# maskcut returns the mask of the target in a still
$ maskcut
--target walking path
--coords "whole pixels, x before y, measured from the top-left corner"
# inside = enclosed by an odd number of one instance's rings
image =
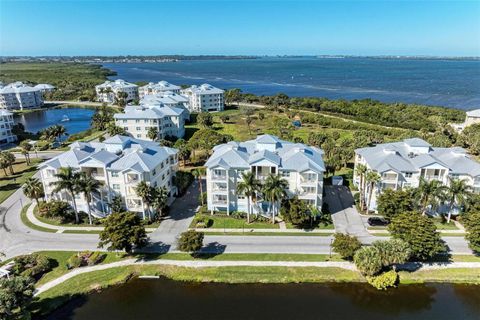
[[[242,266],[257,267],[307,267],[330,268],[335,267],[353,271],[357,270],[354,264],[350,262],[335,262],[331,261],[317,262],[287,261],[219,261],[197,260],[149,260],[149,261],[134,259],[129,259],[108,264],[78,268],[39,287],[35,293],[36,296],[74,277],[78,275],[96,271],[104,270],[117,267],[122,267],[136,265],[162,265],[184,267],[194,268],[217,267],[238,267]],[[414,263],[401,265],[399,269],[407,269],[411,268],[427,270],[466,268],[470,269],[475,268],[480,268],[480,262],[453,262],[449,263]]]
[[[210,233],[220,233],[218,232],[225,233],[286,233],[290,234],[291,233],[306,234],[311,233],[328,234],[332,234],[336,231],[333,229],[316,229],[312,230],[300,229],[265,229],[251,228],[245,227],[247,228],[195,228],[194,230],[199,232]]]

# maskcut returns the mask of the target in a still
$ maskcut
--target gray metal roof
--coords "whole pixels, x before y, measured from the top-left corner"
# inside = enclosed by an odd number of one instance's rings
[[[177,149],[159,146],[158,143],[136,139],[124,136],[117,135],[104,141],[104,143],[90,143],[76,142],[71,145],[71,150],[63,153],[47,161],[39,166],[39,168],[52,167],[56,169],[63,167],[69,167],[78,168],[90,161],[99,162],[109,170],[121,171],[133,168],[140,172],[147,172],[151,171],[170,156],[177,153]],[[122,145],[122,152],[118,154],[106,150],[108,144]]]
[[[214,168],[219,166],[225,168],[229,168],[248,169],[257,162],[264,160],[274,163],[280,169],[291,171],[299,171],[312,170],[316,172],[321,172],[325,171],[325,166],[322,158],[323,152],[321,149],[303,144],[290,142],[282,140],[277,137],[269,135],[262,135],[253,140],[242,142],[231,142],[213,147],[214,154],[208,160],[205,165],[209,168]],[[263,147],[268,144],[270,148],[274,147],[274,152]]]
[[[448,168],[453,174],[465,174],[474,177],[480,175],[480,164],[471,158],[463,148],[456,147],[452,148],[438,148],[432,147],[426,142],[421,139],[418,138],[414,139],[409,139],[399,142],[380,144],[373,147],[360,148],[354,151],[364,158],[372,170],[374,170],[380,173],[391,170],[398,172],[417,172],[423,167],[435,164]],[[412,148],[425,147],[427,152],[418,153],[417,149]]]

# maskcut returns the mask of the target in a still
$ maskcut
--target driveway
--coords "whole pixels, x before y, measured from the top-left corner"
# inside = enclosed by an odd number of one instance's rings
[[[366,237],[370,236],[366,229],[361,217],[355,206],[352,194],[347,186],[329,186],[325,186],[325,197],[324,201],[328,204],[330,212],[332,213],[332,217],[335,227],[336,232],[345,233],[359,237]]]
[[[160,224],[159,228],[152,233],[150,235],[151,242],[155,243],[162,242],[172,244],[181,233],[187,230],[191,223],[195,214],[197,207],[200,205],[199,200],[199,187],[198,182],[196,179],[189,187],[186,192],[182,197],[176,199],[170,207],[169,216]],[[204,190],[206,190],[205,181],[204,184]]]

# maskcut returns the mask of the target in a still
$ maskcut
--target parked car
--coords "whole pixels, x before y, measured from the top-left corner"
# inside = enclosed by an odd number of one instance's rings
[[[371,226],[385,226],[389,224],[389,221],[384,218],[380,217],[370,217],[369,219],[368,217],[367,223]]]

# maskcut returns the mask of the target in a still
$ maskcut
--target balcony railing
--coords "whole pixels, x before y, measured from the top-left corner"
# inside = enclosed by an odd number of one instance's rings
[[[224,175],[217,175],[213,174],[212,177],[213,180],[226,180],[226,177],[228,176]]]
[[[426,175],[425,174],[424,179],[429,181],[434,180],[442,180],[443,178],[443,176],[437,175]]]
[[[226,186],[222,186],[214,185],[212,189],[214,191],[220,191],[224,192],[227,191],[227,187]]]
[[[227,200],[219,199],[213,199],[213,201],[212,201],[214,205],[225,205],[227,204]]]

